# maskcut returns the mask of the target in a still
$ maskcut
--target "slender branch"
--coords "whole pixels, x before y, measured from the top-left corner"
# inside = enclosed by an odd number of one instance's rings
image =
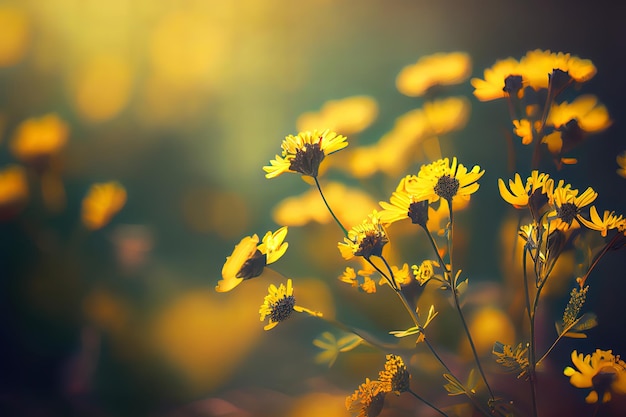
[[[616,233],[612,239],[606,244],[600,253],[595,257],[593,262],[585,274],[581,279],[579,283],[580,288],[584,288],[583,287],[586,281],[592,270],[593,270],[600,260],[608,251],[622,234],[623,233]]]
[[[407,392],[414,396],[414,397],[440,414],[445,417],[449,417],[449,416],[437,407],[426,400],[422,397],[420,396],[410,389],[409,389],[405,392]]]
[[[313,177],[318,190],[324,202],[332,217],[342,230],[345,236],[348,237],[348,232],[347,230],[339,220],[331,208],[326,199],[322,191],[321,186],[319,182],[317,177]]]

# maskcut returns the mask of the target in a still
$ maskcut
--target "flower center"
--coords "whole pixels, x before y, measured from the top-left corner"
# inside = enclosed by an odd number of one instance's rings
[[[301,173],[301,174],[317,178],[319,166],[325,156],[324,152],[321,148],[321,139],[320,143],[310,144],[305,144],[303,148],[297,150],[295,156],[291,161],[289,169],[293,171]]]
[[[271,310],[270,317],[271,321],[276,322],[281,322],[289,318],[294,309],[295,303],[295,298],[293,295],[289,296],[284,295],[284,297],[271,305]]]
[[[257,248],[255,253],[250,258],[245,261],[236,276],[237,278],[250,279],[259,276],[263,271],[264,267],[266,264],[266,254],[261,253]]]
[[[460,184],[458,179],[447,174],[442,176],[438,179],[437,183],[434,187],[434,191],[439,197],[443,198],[448,201],[451,201],[453,197],[457,194]]]
[[[417,224],[425,228],[428,220],[428,200],[422,200],[424,201],[414,202],[409,205],[409,209],[407,215],[411,220],[413,224]]]
[[[504,84],[503,91],[507,93],[511,96],[517,96],[518,91],[522,90],[523,84],[523,79],[521,75],[510,75],[506,77]]]
[[[354,254],[358,256],[363,256],[364,258],[368,258],[373,255],[374,256],[381,256],[383,247],[388,241],[386,237],[375,231],[368,231],[362,239],[359,245],[358,249]]]
[[[564,203],[563,205],[557,208],[557,214],[560,219],[564,222],[570,225],[578,213],[578,208],[575,204],[571,203]]]

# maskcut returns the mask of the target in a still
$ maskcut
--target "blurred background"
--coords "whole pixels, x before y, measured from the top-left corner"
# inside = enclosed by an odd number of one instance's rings
[[[572,152],[580,161],[557,172],[551,164],[542,168],[582,189],[592,186],[599,194],[597,208],[626,213],[625,180],[616,175],[616,155],[625,150],[626,37],[625,4],[611,1],[482,1],[266,0],[201,1],[93,0],[0,1],[0,170],[22,166],[26,171],[26,189],[0,188],[0,416],[289,416],[346,415],[344,400],[366,377],[375,378],[385,359],[377,350],[361,347],[329,368],[312,360],[319,350],[310,342],[329,326],[312,318],[296,317],[265,333],[257,312],[270,283],[282,282],[280,275],[269,273],[224,295],[214,292],[225,259],[242,237],[278,229],[275,207],[287,197],[305,194],[311,187],[294,174],[267,181],[261,168],[278,153],[284,136],[297,133],[302,114],[319,111],[327,101],[362,95],[370,99],[370,120],[348,137],[351,146],[373,144],[392,128],[398,116],[423,105],[425,99],[404,96],[394,86],[399,71],[429,53],[462,51],[471,57],[471,76],[482,78],[484,69],[509,56],[517,59],[535,48],[566,52],[594,61],[599,73],[578,92],[595,94],[608,108],[614,124]],[[498,195],[497,178],[513,177],[507,159],[511,124],[504,101],[478,102],[468,80],[443,94],[466,97],[469,114],[461,129],[439,138],[440,154],[457,157],[467,166],[479,165],[487,171],[470,208],[459,215],[459,264],[476,285],[475,304],[494,308],[507,343],[516,343],[516,321],[505,318],[507,270],[501,235],[511,211]],[[345,266],[335,246],[342,233],[327,217],[289,230],[290,249],[274,268],[294,280],[297,303],[380,335],[408,327],[405,315],[382,286],[377,295],[359,293],[337,279]],[[567,340],[553,352],[554,390],[572,400],[560,405],[574,416],[587,393],[573,388],[561,374],[573,348],[590,354],[596,347],[626,354],[622,331],[626,323],[619,309],[625,289],[623,253],[608,255],[592,275],[589,308],[598,314],[601,325],[585,340]],[[92,184],[115,181],[126,189],[125,205],[104,227],[89,231],[81,223],[81,204]],[[368,174],[356,181],[335,165],[329,175],[369,194],[353,210],[370,211],[369,204],[388,199],[402,173]],[[553,319],[561,314],[574,278],[571,270],[546,307],[545,346],[553,340]],[[430,413],[410,398],[391,399],[382,416]],[[440,379],[421,379],[414,374],[415,389],[426,389],[434,403],[454,404],[440,388]],[[445,330],[445,312],[433,335],[449,353],[461,348],[457,333]],[[41,143],[21,154],[13,143],[31,122]],[[502,375],[502,385],[509,394],[525,386],[513,376]],[[432,367],[426,355],[411,360],[427,377]],[[409,168],[431,160],[426,150]],[[563,415],[563,408],[553,412],[546,397],[546,415]],[[400,242],[407,235],[399,228],[394,232]],[[438,310],[446,310],[446,299],[439,299]]]

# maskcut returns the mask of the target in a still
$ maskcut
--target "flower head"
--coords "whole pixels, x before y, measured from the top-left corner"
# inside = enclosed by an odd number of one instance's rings
[[[351,395],[346,398],[346,407],[348,411],[352,413],[357,417],[375,417],[379,415],[383,407],[386,393],[383,384],[379,381],[372,381],[368,378],[366,378],[365,382],[361,384],[357,390]]]
[[[622,215],[617,216],[614,212],[604,211],[602,218],[599,215],[595,206],[591,206],[589,212],[590,216],[590,220],[588,220],[583,217],[578,217],[578,220],[584,225],[590,229],[600,231],[603,238],[607,236],[608,230],[617,228],[619,224],[623,221]]]
[[[554,189],[549,198],[554,208],[548,216],[554,218],[554,227],[559,230],[565,231],[569,230],[571,226],[578,227],[578,221],[583,218],[580,213],[582,208],[592,203],[597,198],[597,194],[590,186],[579,196],[577,190],[561,186]]]
[[[457,163],[457,158],[453,157],[451,164],[448,158],[440,159],[430,164],[421,167],[417,177],[417,180],[407,185],[407,191],[413,194],[416,201],[426,200],[433,202],[443,199],[449,202],[457,198],[468,200],[472,194],[478,190],[479,186],[477,181],[484,173],[477,164],[469,172],[466,167]]]
[[[282,144],[282,156],[276,155],[276,159],[270,161],[270,165],[262,167],[266,174],[266,178],[274,178],[286,172],[297,172],[307,176],[317,177],[320,164],[326,156],[345,148],[348,144],[345,136],[340,135],[327,129],[321,132],[316,130],[312,131],[301,132],[296,136],[290,135],[286,137]]]
[[[537,170],[533,170],[524,184],[522,181],[520,175],[516,173],[513,180],[508,181],[509,187],[507,188],[503,180],[498,178],[498,185],[501,197],[508,203],[512,205],[516,208],[522,208],[527,207],[533,195],[537,192],[544,193],[544,186],[549,177],[547,174],[538,172]]]
[[[571,355],[572,362],[575,368],[569,366],[564,369],[564,375],[570,377],[570,383],[577,388],[592,388],[591,392],[585,399],[587,403],[595,403],[600,400],[603,403],[610,401],[612,392],[622,394],[626,394],[626,363],[617,356],[613,355],[611,350],[605,351],[598,349],[592,354],[588,355],[578,354],[575,349]]]
[[[379,372],[379,376],[378,380],[383,384],[383,390],[387,392],[392,392],[397,395],[410,389],[410,375],[401,357],[393,354],[388,354],[386,357],[385,369]]]
[[[122,185],[116,182],[108,182],[106,183],[97,183],[92,185],[82,202],[82,220],[84,225],[90,230],[96,230],[101,228],[108,224],[114,215],[118,213],[125,204],[127,196],[126,191]]]
[[[48,114],[38,118],[31,118],[24,121],[19,125],[10,144],[12,153],[21,161],[30,162],[36,162],[49,157],[59,152],[65,145],[67,141],[69,133],[69,128],[67,124],[55,114]]]
[[[439,85],[452,85],[460,83],[466,80],[469,76],[471,72],[471,59],[467,53],[459,52],[451,53],[439,53],[422,57],[414,64],[404,67],[398,75],[396,79],[396,85],[398,89],[402,94],[413,97],[423,96],[430,88]]]
[[[380,213],[380,218],[383,223],[390,224],[397,221],[409,218],[413,224],[417,224],[425,228],[428,220],[429,208],[428,200],[417,201],[414,195],[407,191],[407,184],[417,181],[417,177],[412,174],[401,179],[397,187],[395,192],[393,192],[389,202],[380,201],[379,205],[384,209]]]
[[[513,58],[506,59],[497,61],[492,67],[484,70],[484,79],[475,78],[471,79],[471,85],[475,88],[474,95],[481,101],[488,101],[506,97],[509,93],[506,89],[506,81],[510,76],[519,77],[520,73],[519,62]]]
[[[331,100],[324,103],[319,112],[310,112],[304,113],[298,117],[297,123],[297,128],[301,131],[312,130],[319,126],[326,126],[334,131],[347,135],[359,133],[369,127],[376,118],[378,114],[378,105],[375,99],[369,96],[352,96],[337,100]]]
[[[380,215],[375,209],[362,224],[355,226],[348,232],[348,236],[344,238],[344,242],[338,243],[338,247],[343,257],[347,260],[357,256],[361,256],[366,259],[372,256],[381,256],[383,247],[389,241],[385,230],[380,220]]]
[[[322,317],[321,313],[315,312],[296,305],[296,301],[293,292],[292,280],[288,278],[286,287],[284,283],[277,287],[272,283],[268,288],[268,293],[265,297],[259,311],[260,315],[260,320],[263,321],[268,317],[268,324],[264,326],[264,330],[269,330],[273,328],[279,323],[288,319],[294,311],[299,312],[306,312],[313,316]]]
[[[258,235],[244,237],[235,247],[231,255],[227,257],[222,269],[222,280],[218,281],[216,288],[216,292],[227,292],[233,289],[244,280],[260,276],[266,265],[273,263],[283,256],[288,247],[288,243],[284,242],[288,229],[285,225],[273,233],[269,230],[265,235],[261,244],[258,244],[259,240]]]

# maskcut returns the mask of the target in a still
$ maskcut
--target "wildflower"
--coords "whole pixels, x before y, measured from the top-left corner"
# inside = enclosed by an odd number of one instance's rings
[[[513,120],[514,130],[516,135],[522,138],[522,144],[527,145],[531,144],[533,141],[533,129],[530,121],[526,119],[519,120]]]
[[[259,310],[260,316],[260,320],[263,321],[268,318],[268,324],[264,326],[264,330],[269,330],[273,328],[279,323],[288,319],[291,315],[293,311],[300,312],[306,312],[314,316],[321,317],[323,314],[295,305],[296,301],[293,292],[292,280],[288,278],[286,287],[283,283],[278,287],[271,283],[268,289],[268,295],[265,296],[264,301]]]
[[[357,272],[351,267],[347,267],[339,278],[340,281],[350,284],[353,288],[358,288],[362,291],[370,294],[376,292],[376,285],[375,281],[371,277],[374,270],[371,266],[368,268],[366,268]]]
[[[577,221],[581,219],[580,211],[584,207],[592,203],[597,198],[597,194],[590,186],[578,197],[578,190],[574,190],[566,187],[557,187],[552,194],[554,209],[548,216],[554,218],[554,227],[559,230],[566,231],[574,224],[574,228],[578,226]]]
[[[565,102],[558,104],[552,104],[546,124],[554,126],[557,129],[567,125],[571,120],[576,120],[577,124],[583,131],[591,133],[599,132],[610,126],[611,122],[607,108],[603,105],[599,103],[597,97],[590,95],[583,95],[578,97],[571,103]]]
[[[18,159],[25,162],[39,162],[49,157],[58,153],[65,145],[67,141],[69,133],[69,128],[67,124],[55,114],[48,114],[38,118],[31,118],[23,121],[17,128],[11,141],[10,148],[14,156]]]
[[[543,50],[538,49],[527,52],[520,62],[520,71],[527,85],[535,89],[548,88],[550,81],[550,75],[555,73],[557,69],[567,74],[572,81],[580,82],[584,82],[590,79],[596,74],[597,70],[591,61],[586,59],[582,59],[563,52],[554,53],[549,50]],[[559,85],[563,85],[562,81]]]
[[[345,137],[327,129],[322,132],[316,130],[312,131],[301,132],[296,136],[290,135],[286,137],[282,144],[282,156],[276,155],[276,159],[270,161],[270,165],[262,167],[266,174],[266,178],[274,178],[286,172],[298,172],[306,176],[317,177],[320,164],[326,156],[345,148],[348,144]]]
[[[394,265],[391,266],[391,272],[397,288],[399,288],[404,285],[408,285],[412,280],[413,276],[411,272],[407,263],[404,263],[401,269]],[[379,286],[388,281],[384,277],[379,281]]]
[[[606,237],[608,230],[614,229],[618,227],[618,225],[623,219],[622,215],[616,216],[614,212],[610,212],[605,210],[601,219],[599,215],[595,206],[591,206],[589,212],[590,216],[590,220],[588,220],[583,217],[578,217],[578,220],[584,225],[590,229],[600,231],[602,236],[602,237]]]
[[[439,263],[435,261],[428,260],[424,260],[419,266],[415,265],[412,265],[413,274],[418,282],[422,286],[427,282],[435,275],[434,270],[435,267],[439,267]]]
[[[86,228],[90,230],[97,230],[107,225],[111,220],[114,215],[118,213],[125,204],[127,196],[126,191],[122,185],[116,182],[108,182],[106,183],[96,183],[91,186],[82,202],[82,221]]]
[[[592,388],[591,392],[585,399],[587,403],[595,403],[600,400],[603,403],[610,401],[612,392],[622,394],[626,394],[626,363],[617,356],[613,355],[611,350],[605,351],[598,349],[593,353],[589,355],[578,354],[576,350],[572,351],[571,358],[575,368],[569,366],[564,369],[564,375],[570,377],[570,383],[577,388]]]
[[[356,417],[375,417],[379,415],[383,407],[386,393],[383,388],[383,384],[379,381],[372,381],[367,377],[365,381],[351,396],[346,397],[346,407],[349,412],[354,413]]]
[[[476,165],[468,172],[467,168],[461,164],[457,164],[457,158],[453,157],[451,165],[448,158],[438,160],[430,164],[422,166],[419,171],[417,181],[411,184],[407,185],[407,190],[415,195],[415,200],[427,200],[430,202],[438,201],[440,198],[450,202],[456,197],[461,199],[468,200],[472,194],[478,190],[479,185],[476,181],[484,174],[484,170],[480,172],[480,167]]]
[[[260,245],[258,245],[259,239],[257,235],[249,236],[244,237],[235,247],[231,255],[227,257],[222,269],[222,280],[218,281],[216,288],[216,292],[227,292],[233,289],[244,280],[260,276],[263,271],[265,266],[274,262],[284,255],[288,247],[288,243],[284,241],[288,231],[288,227],[284,226],[274,232],[268,231],[265,235]]]
[[[520,74],[519,62],[511,57],[503,60],[499,60],[490,68],[484,70],[484,79],[472,78],[471,83],[474,88],[474,95],[481,101],[489,101],[506,97],[509,93],[505,90],[507,79],[512,76],[518,78]]]
[[[299,131],[311,130],[321,126],[325,126],[334,131],[347,135],[358,133],[369,127],[376,118],[378,113],[378,104],[374,98],[367,96],[353,96],[338,100],[331,100],[324,103],[319,112],[308,112],[301,115],[296,122],[297,127]]]
[[[471,59],[467,53],[459,52],[453,52],[451,53],[439,53],[422,57],[414,64],[404,67],[398,75],[396,79],[396,85],[399,91],[403,94],[412,97],[418,97],[423,95],[430,89],[438,85],[452,85],[460,83],[466,80],[469,76],[471,72]]]
[[[16,165],[10,165],[0,171],[0,218],[9,217],[23,207],[28,199],[29,191],[28,183],[26,173],[23,167]]]
[[[616,171],[619,176],[626,178],[626,151],[623,152],[616,156],[616,161],[619,167]]]
[[[393,354],[388,354],[386,357],[385,369],[379,372],[379,376],[378,380],[383,384],[383,390],[386,392],[392,392],[397,395],[410,389],[410,375],[401,357]]]
[[[523,208],[528,206],[530,200],[536,191],[543,193],[544,186],[549,176],[544,173],[540,173],[536,170],[533,170],[530,177],[527,178],[526,183],[522,183],[520,175],[516,173],[513,180],[509,180],[509,190],[502,179],[498,179],[498,185],[501,197],[508,203],[512,205],[516,208]]]
[[[385,230],[380,220],[380,215],[375,209],[362,224],[353,227],[348,233],[348,237],[344,238],[344,242],[339,242],[338,247],[344,259],[348,260],[356,256],[361,256],[366,259],[372,256],[381,256],[383,247],[389,241]]]
[[[413,224],[417,224],[425,228],[428,220],[428,213],[429,205],[427,200],[416,201],[415,196],[407,191],[407,184],[416,182],[418,178],[412,174],[401,179],[396,189],[392,194],[389,203],[382,201],[378,204],[384,209],[380,213],[380,217],[382,222],[389,224],[406,218],[410,218]]]

